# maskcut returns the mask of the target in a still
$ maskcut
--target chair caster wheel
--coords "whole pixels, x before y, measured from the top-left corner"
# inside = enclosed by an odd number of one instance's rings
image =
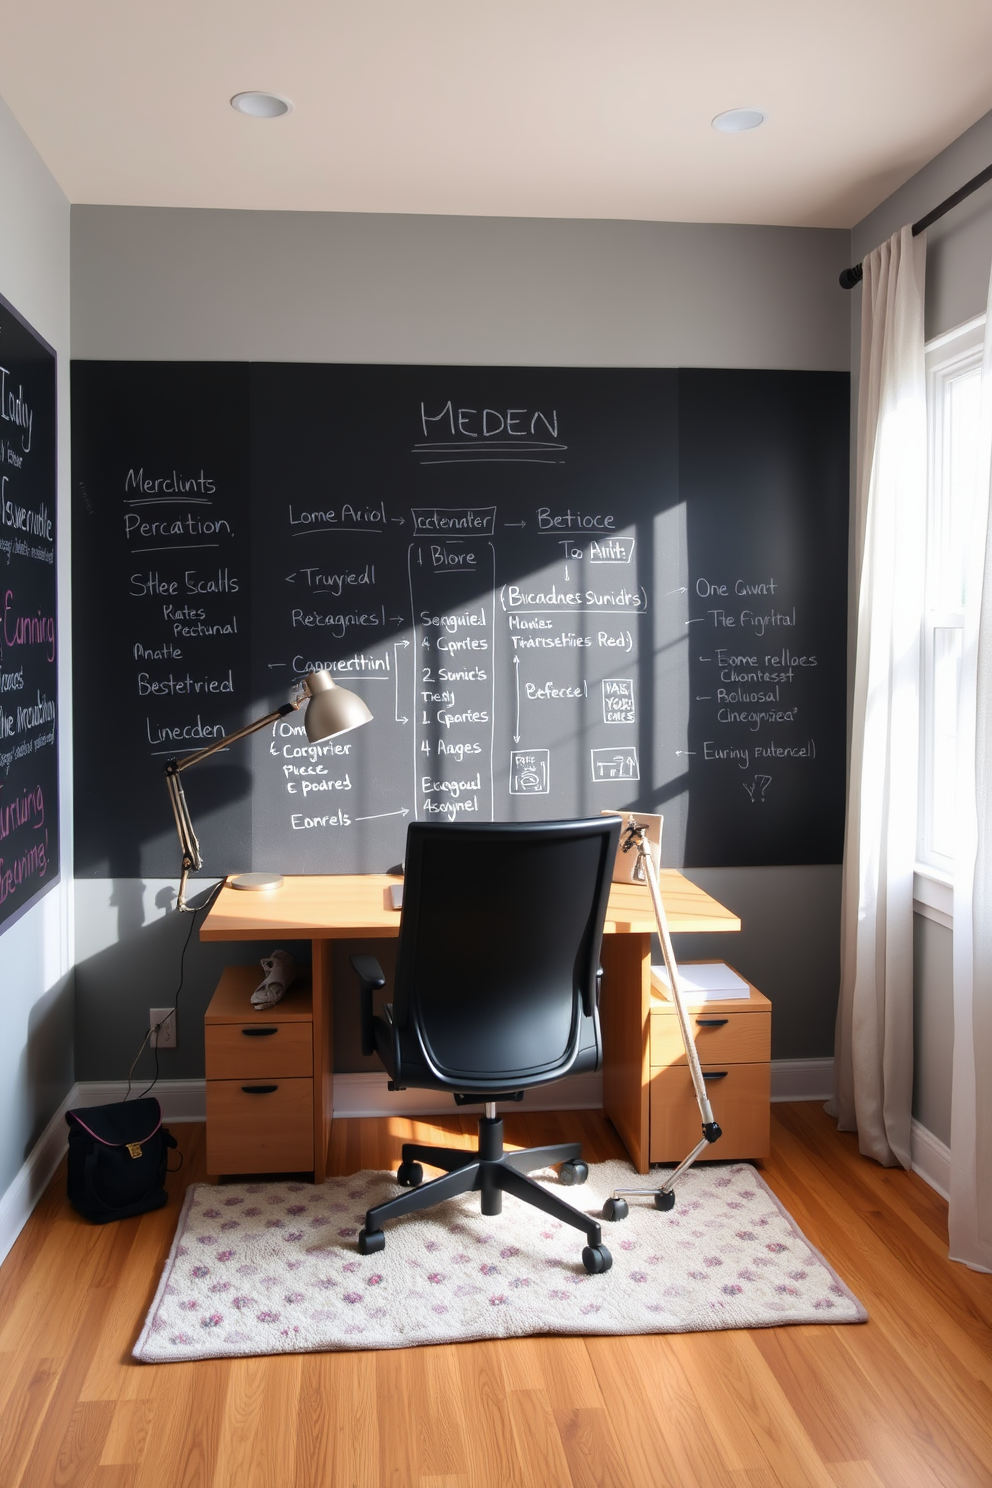
[[[588,1246],[583,1249],[582,1258],[586,1272],[591,1275],[601,1274],[609,1270],[612,1265],[612,1256],[609,1250],[602,1245],[595,1247]]]
[[[358,1252],[363,1255],[369,1255],[383,1251],[385,1247],[385,1236],[382,1230],[367,1232],[364,1228],[359,1232],[358,1241]]]
[[[609,1198],[604,1204],[602,1211],[602,1216],[605,1220],[613,1222],[623,1220],[628,1216],[629,1210],[627,1202],[622,1198]]]
[[[675,1196],[674,1191],[658,1191],[655,1195],[654,1200],[655,1206],[659,1211],[666,1212],[671,1211],[675,1205]]]
[[[588,1165],[580,1159],[563,1162],[559,1169],[559,1182],[567,1186],[580,1185],[584,1184],[587,1180],[589,1172]]]
[[[405,1187],[417,1187],[422,1184],[424,1175],[421,1164],[411,1161],[401,1161],[396,1174],[396,1182]]]

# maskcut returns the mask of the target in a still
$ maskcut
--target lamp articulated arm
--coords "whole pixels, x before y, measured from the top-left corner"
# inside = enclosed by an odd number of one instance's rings
[[[233,743],[275,722],[300,707],[305,694],[261,718],[180,759],[170,758],[164,766],[165,781],[173,811],[182,853],[181,872],[176,908],[180,911],[192,912],[192,907],[185,902],[188,877],[203,866],[198,840],[193,827],[180,776],[183,772]]]
[[[295,698],[264,716],[181,758],[170,758],[163,769],[182,852],[181,874],[176,908],[182,912],[192,908],[186,904],[186,889],[189,876],[201,868],[202,860],[198,841],[193,828],[180,777],[182,773],[224,748],[296,711],[305,703],[304,730],[311,745],[347,732],[370,721],[373,716],[362,698],[337,685],[329,671],[320,670],[306,674],[299,682],[300,690]],[[233,881],[235,887],[246,887],[237,877]],[[272,882],[282,882],[277,874]]]

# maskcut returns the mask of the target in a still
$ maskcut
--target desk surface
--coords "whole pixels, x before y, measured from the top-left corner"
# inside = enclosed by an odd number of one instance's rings
[[[201,926],[200,939],[211,941],[267,939],[273,936],[318,940],[395,937],[399,932],[400,911],[388,907],[388,886],[400,881],[395,875],[369,875],[289,876],[279,890],[263,893],[234,890],[225,884]],[[658,875],[671,932],[739,931],[740,919],[676,870],[664,870]],[[655,930],[655,921],[649,893],[645,885],[613,884],[605,929],[607,934],[646,934]]]

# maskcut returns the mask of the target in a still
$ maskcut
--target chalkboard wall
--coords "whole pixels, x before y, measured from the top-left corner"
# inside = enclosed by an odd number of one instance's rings
[[[57,588],[57,420],[55,352],[6,301],[0,296],[0,644],[0,927],[11,922],[60,880],[57,687],[58,663]]]
[[[285,701],[298,674],[323,666],[366,699],[375,721],[355,734],[310,747],[297,714],[219,754],[184,778],[209,873],[268,867],[300,872],[377,871],[401,861],[407,820],[537,819],[625,807],[665,813],[665,860],[695,866],[839,862],[842,850],[845,760],[848,376],[831,373],[78,362],[73,365],[73,588],[77,873],[172,876],[179,858],[160,770],[168,756],[195,749]]]

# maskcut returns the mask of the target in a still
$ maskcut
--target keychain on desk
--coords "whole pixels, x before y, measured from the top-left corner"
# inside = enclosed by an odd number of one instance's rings
[[[647,828],[628,816],[621,851],[637,850],[640,866],[650,891],[670,989],[677,1016],[702,1123],[702,1137],[686,1158],[674,1169],[660,1189],[642,1188],[616,1189],[603,1205],[602,1218],[612,1221],[622,1220],[629,1212],[625,1196],[653,1195],[656,1208],[663,1211],[671,1210],[675,1204],[674,1184],[695,1162],[706,1148],[721,1136],[721,1129],[714,1118],[683,999],[680,977],[672,946],[654,863],[646,838]]]

